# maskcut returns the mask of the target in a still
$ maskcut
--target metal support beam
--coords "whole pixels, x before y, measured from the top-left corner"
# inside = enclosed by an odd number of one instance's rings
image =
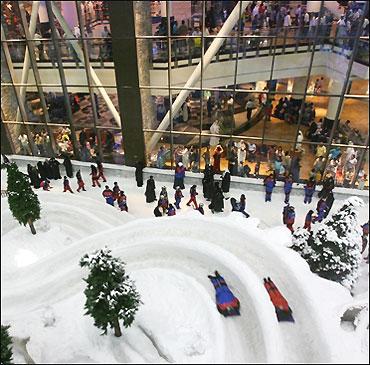
[[[29,34],[30,38],[25,39],[33,39],[35,35],[36,28],[38,15],[38,11],[40,3],[40,1],[32,1],[32,10],[30,20],[29,30]],[[21,80],[21,84],[27,84],[29,74],[30,66],[30,54],[27,46],[25,49],[25,54],[22,73]],[[24,103],[25,99],[26,92],[27,86],[21,86],[20,90],[20,94],[21,102]],[[17,110],[16,120],[18,123],[21,119],[19,108]],[[24,5],[20,3],[19,6]]]
[[[121,125],[121,119],[119,114],[110,98],[93,68],[89,64],[89,71],[94,82],[96,86],[103,98],[106,103],[108,108],[113,115],[113,117],[120,127]],[[75,38],[70,29],[67,23],[61,13],[59,9],[55,4],[53,0],[51,3],[52,10],[56,18],[62,27],[62,28],[65,33],[65,38]],[[69,40],[70,43],[77,55],[77,56],[84,66],[87,67],[84,62],[84,58],[83,53],[77,39],[75,40],[71,39],[73,40]]]
[[[250,1],[242,1],[242,5],[237,4],[225,22],[221,29],[204,55],[203,67],[201,61],[197,66],[189,78],[184,87],[187,88],[194,87],[195,83],[200,79],[202,68],[204,73],[213,58],[221,47],[225,40],[225,37],[229,35],[234,26],[239,20],[239,13],[245,11],[246,8]],[[179,110],[186,99],[190,92],[189,90],[182,90],[177,97],[172,106],[172,114],[176,114]],[[155,133],[150,140],[147,146],[147,152],[151,152],[160,139],[161,137],[161,133]],[[158,127],[157,131],[162,132],[166,130],[170,123],[170,114],[168,111],[167,113]]]

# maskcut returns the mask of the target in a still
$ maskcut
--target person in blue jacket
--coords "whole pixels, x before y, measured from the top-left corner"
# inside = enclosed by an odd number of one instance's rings
[[[179,186],[176,187],[175,196],[174,195],[175,199],[175,205],[177,209],[181,209],[180,207],[181,199],[184,197],[181,190]]]
[[[176,211],[173,205],[171,204],[169,204],[169,206],[167,210],[167,214],[168,216],[172,216],[176,215]]]
[[[223,277],[215,270],[215,276],[209,275],[208,276],[212,283],[215,289],[216,293],[216,305],[219,312],[226,317],[236,315],[240,315],[240,301],[236,298],[228,287]]]
[[[292,192],[293,182],[293,178],[291,174],[289,174],[285,179],[284,184],[284,188],[285,198],[284,202],[285,204],[289,204],[290,196],[291,190]]]
[[[271,199],[272,193],[276,183],[272,173],[270,175],[266,177],[264,181],[265,189],[265,202],[270,201],[271,203]]]
[[[317,210],[318,211],[318,215],[313,219],[312,223],[321,222],[325,217],[325,213],[328,207],[325,200],[321,199],[319,202]]]
[[[315,181],[313,177],[311,177],[304,187],[305,194],[304,198],[304,202],[306,205],[306,203],[310,204],[312,202],[312,198],[315,191],[315,187],[316,187]]]
[[[109,187],[107,184],[105,187],[105,189],[102,193],[103,197],[106,199],[106,203],[111,205],[114,206],[114,201],[113,192]]]

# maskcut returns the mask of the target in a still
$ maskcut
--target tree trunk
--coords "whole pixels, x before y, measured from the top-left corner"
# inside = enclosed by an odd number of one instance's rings
[[[121,337],[122,334],[121,331],[118,319],[116,318],[115,318],[112,324],[113,324],[114,328],[114,335],[117,337]]]
[[[29,219],[28,222],[29,225],[32,233],[34,236],[36,233],[35,227],[34,227],[32,219]]]

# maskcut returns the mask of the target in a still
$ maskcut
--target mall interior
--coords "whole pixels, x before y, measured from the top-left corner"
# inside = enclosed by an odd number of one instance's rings
[[[190,172],[202,172],[206,164],[220,159],[220,170],[229,169],[233,176],[262,177],[274,172],[278,180],[291,173],[297,183],[313,177],[319,182],[328,175],[334,176],[336,185],[349,188],[368,189],[369,136],[368,123],[369,99],[369,3],[365,1],[1,1],[1,152],[7,154],[29,155],[44,158],[69,156],[73,160],[135,166],[139,161],[149,167],[172,170],[180,160]]]

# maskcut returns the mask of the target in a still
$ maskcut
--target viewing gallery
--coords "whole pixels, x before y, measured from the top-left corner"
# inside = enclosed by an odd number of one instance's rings
[[[295,182],[301,183],[313,176],[318,184],[328,175],[334,176],[336,186],[368,190],[369,134],[369,3],[364,1],[50,1],[1,1],[1,153],[50,158],[68,155],[71,159],[88,162],[102,162],[131,166],[141,163],[148,167],[172,170],[180,160],[189,172],[202,172],[207,164],[212,164],[218,173],[228,169],[233,176],[261,178],[273,172],[278,180],[291,173]]]

